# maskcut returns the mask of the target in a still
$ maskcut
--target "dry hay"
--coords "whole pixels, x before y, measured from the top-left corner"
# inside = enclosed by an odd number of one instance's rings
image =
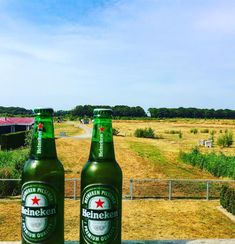
[[[187,175],[187,177],[192,179],[199,178],[203,179],[214,178],[209,173],[205,172],[193,167],[193,166],[181,163],[178,159],[178,152],[169,152],[162,150],[167,162],[167,166],[156,162],[151,162],[148,158],[144,158],[138,155],[137,153],[130,149],[130,144],[133,142],[140,142],[144,145],[148,145],[148,144],[156,146],[158,149],[163,147],[162,140],[157,140],[141,139],[126,137],[114,137],[115,150],[116,158],[122,169],[124,179],[137,178],[183,178],[183,173]],[[71,178],[75,177],[79,178],[83,166],[88,159],[90,147],[90,140],[84,139],[80,140],[76,139],[61,138],[56,141],[57,151],[59,158],[62,162],[64,166],[66,173],[66,177]]]
[[[222,214],[217,208],[220,204],[215,201],[174,201],[140,200],[135,200],[133,201],[123,201],[122,228],[122,238],[125,239],[139,240],[164,239],[185,239],[208,238],[235,238],[235,223]],[[15,241],[20,240],[20,202],[18,201],[0,200],[0,241]],[[80,202],[72,200],[65,200],[65,240],[79,240],[79,208]],[[9,216],[15,216],[10,218]]]
[[[59,123],[55,122],[54,124],[55,136],[59,136],[61,132],[65,132],[66,134],[66,136],[78,135],[84,132],[83,131],[82,129],[78,127],[76,122],[63,122]]]
[[[161,135],[165,139],[157,141],[161,141],[161,150],[174,153],[183,150],[191,150],[192,147],[195,147],[200,139],[208,139],[210,136],[210,134],[200,133],[200,129],[209,129],[210,131],[214,130],[216,132],[214,136],[215,142],[220,134],[220,130],[225,131],[226,129],[230,130],[235,134],[235,120],[217,120],[183,119],[173,119],[171,120],[118,120],[113,121],[113,126],[119,130],[121,135],[132,137],[134,133],[137,128],[146,128],[150,127],[154,130],[157,135]],[[235,151],[235,147],[227,148],[222,149],[215,144],[215,147],[210,149],[206,148],[202,148],[205,152],[212,151],[219,152],[221,151],[227,154],[233,155]],[[182,140],[181,138],[180,140],[178,134],[167,134],[167,132],[172,130],[180,130],[183,134]],[[197,128],[199,132],[196,134],[190,133],[190,129]]]

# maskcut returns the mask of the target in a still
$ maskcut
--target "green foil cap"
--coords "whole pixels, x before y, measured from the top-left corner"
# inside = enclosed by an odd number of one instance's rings
[[[113,113],[112,109],[98,108],[96,109],[94,109],[93,114],[94,114],[94,118],[111,118]]]
[[[35,108],[34,111],[35,115],[46,115],[50,116],[53,115],[54,112],[52,108]]]

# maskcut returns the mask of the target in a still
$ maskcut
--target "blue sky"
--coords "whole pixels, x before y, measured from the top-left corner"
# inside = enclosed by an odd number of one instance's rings
[[[84,0],[0,0],[0,106],[19,106],[30,108],[41,106],[49,106],[57,109],[70,109],[79,104],[90,104],[142,106],[146,109],[150,107],[175,107],[226,108],[235,109],[235,1],[230,0]]]

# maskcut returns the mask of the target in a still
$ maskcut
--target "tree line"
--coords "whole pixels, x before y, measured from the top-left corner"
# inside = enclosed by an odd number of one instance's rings
[[[142,107],[138,106],[132,106],[132,107],[125,105],[106,106],[98,105],[77,105],[74,109],[70,110],[61,110],[55,111],[55,116],[59,116],[64,117],[64,116],[83,117],[92,117],[94,108],[112,108],[114,117],[119,118],[119,117],[134,118],[145,118],[149,117],[158,119],[171,118],[191,118],[212,119],[216,118],[217,119],[235,119],[235,110],[225,109],[217,109],[219,110],[211,109],[187,108],[182,107],[176,108],[149,108],[147,111],[148,115]],[[0,115],[3,116],[18,116],[16,115],[30,116],[33,114],[33,110],[28,110],[24,108],[18,107],[6,107],[0,106]]]
[[[218,119],[235,119],[235,110],[225,109],[219,109],[217,110],[213,109],[209,109],[189,108],[185,108],[182,107],[178,108],[149,108],[148,111],[150,114],[152,118],[192,118],[211,119],[215,118]]]
[[[32,115],[33,113],[33,111],[32,110],[28,110],[24,108],[18,107],[6,107],[0,106],[0,114],[3,116],[18,115]]]
[[[77,105],[72,111],[71,109],[71,114],[74,116],[84,117],[85,116],[92,117],[93,113],[93,110],[96,108],[109,108],[113,110],[113,116],[116,117],[147,117],[147,115],[145,111],[142,107],[138,106],[134,107],[130,107],[125,105],[107,106],[99,106],[101,105],[95,106],[91,105],[87,105],[81,106],[83,105]]]

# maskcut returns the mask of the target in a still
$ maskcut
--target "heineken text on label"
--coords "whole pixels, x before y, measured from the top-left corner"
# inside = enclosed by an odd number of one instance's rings
[[[101,127],[99,128],[100,132],[100,139],[99,144],[100,142],[99,153],[99,157],[103,157],[103,153],[104,149],[103,150],[104,146],[104,134],[103,133],[105,129],[103,128],[105,127]]]
[[[41,242],[47,239],[53,233],[56,223],[56,219],[57,207],[55,193],[52,187],[42,182],[28,182],[22,186],[22,231],[24,238],[31,242]]]
[[[37,153],[40,154],[42,153],[42,137],[43,129],[43,125],[44,124],[40,123],[38,125],[38,140],[37,149]]]
[[[110,242],[116,238],[117,229],[121,227],[118,225],[118,217],[120,213],[120,209],[118,207],[118,195],[117,191],[113,188],[109,186],[103,185],[90,185],[84,189],[82,200],[81,198],[82,204],[82,215],[81,213],[82,221],[82,230],[85,240],[89,243],[112,243]]]

